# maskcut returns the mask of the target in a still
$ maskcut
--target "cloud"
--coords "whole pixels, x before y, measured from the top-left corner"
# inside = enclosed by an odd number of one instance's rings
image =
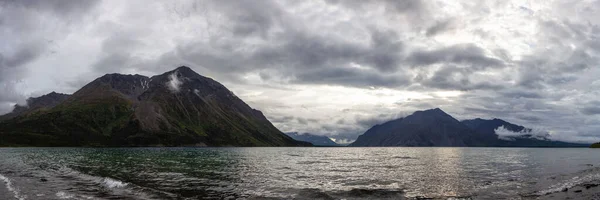
[[[426,36],[431,37],[449,30],[453,29],[453,23],[454,23],[452,19],[448,19],[441,21],[437,22],[432,26],[426,29]]]
[[[600,101],[594,101],[590,102],[582,108],[581,107],[581,111],[583,114],[590,115],[599,115],[600,113]]]
[[[329,138],[333,141],[338,144],[345,145],[353,143],[356,140],[343,139]]]
[[[472,3],[447,1],[437,2],[419,0],[399,1],[392,0],[372,1],[350,0],[302,1],[273,0],[255,1],[200,1],[192,0],[170,1],[141,0],[119,1],[78,1],[72,0],[44,1],[25,0],[21,1],[0,1],[0,37],[4,42],[0,50],[0,112],[8,112],[14,103],[23,102],[27,97],[54,91],[71,93],[104,73],[135,73],[151,76],[185,65],[222,83],[253,107],[261,110],[280,130],[315,133],[338,139],[352,140],[371,126],[413,111],[439,107],[460,119],[476,118],[500,118],[525,126],[545,127],[554,139],[600,141],[596,120],[598,104],[590,101],[599,98],[598,87],[600,43],[597,19],[600,15],[600,4],[589,2],[569,2],[535,1],[529,6],[516,1],[497,2],[483,1]],[[173,89],[182,80],[173,77]]]
[[[443,63],[461,64],[469,67],[474,70],[490,67],[500,67],[504,66],[504,62],[501,60],[487,56],[482,48],[472,44],[459,44],[432,50],[423,50],[412,52],[407,60],[414,66],[426,66],[434,64]]]
[[[525,129],[522,131],[518,132],[514,132],[507,129],[503,126],[496,128],[495,133],[499,139],[512,141],[515,140],[515,137],[521,137],[528,136],[537,139],[542,140],[546,140],[550,139],[551,135],[546,131],[542,130],[533,130]]]
[[[176,93],[180,91],[180,87],[183,83],[179,76],[178,72],[174,72],[169,75],[169,80],[166,84],[170,90],[174,93]]]

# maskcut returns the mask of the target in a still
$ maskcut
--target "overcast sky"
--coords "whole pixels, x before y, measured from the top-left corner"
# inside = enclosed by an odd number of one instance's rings
[[[414,111],[438,107],[459,119],[480,118],[498,118],[550,133],[553,139],[568,141],[600,141],[600,21],[600,1],[582,0],[553,1],[501,0],[496,1],[394,0],[369,1],[357,0],[324,0],[302,1],[239,0],[191,1],[109,0],[103,1],[67,0],[0,0],[0,113],[10,112],[14,103],[23,103],[26,98],[52,92],[72,93],[97,77],[107,73],[136,73],[150,76],[185,65],[224,84],[251,106],[260,110],[283,132],[298,131],[330,136],[339,140],[352,140],[376,123],[408,115]]]

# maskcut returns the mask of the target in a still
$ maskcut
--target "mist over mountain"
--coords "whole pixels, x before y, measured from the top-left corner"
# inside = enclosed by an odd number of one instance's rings
[[[290,132],[285,134],[289,136],[296,140],[308,142],[316,146],[342,146],[342,145],[335,142],[328,137],[327,136],[313,135],[315,134],[306,133]]]
[[[305,146],[309,143],[295,141],[275,128],[260,111],[253,109],[225,87],[212,79],[202,76],[187,67],[181,67],[163,74],[150,77],[138,75],[107,74],[89,83],[70,96],[66,95],[49,94],[32,100],[27,112],[18,107],[0,123],[0,145],[29,146],[197,146]],[[37,99],[51,99],[45,102]]]
[[[406,117],[393,120],[374,126],[358,137],[350,146],[476,146],[486,146],[493,147],[497,146],[508,147],[542,147],[587,146],[584,144],[579,144],[553,141],[543,134],[533,133],[532,130],[519,125],[512,124],[500,119],[484,120],[486,119],[478,119],[459,121],[438,108],[422,111],[418,111]]]

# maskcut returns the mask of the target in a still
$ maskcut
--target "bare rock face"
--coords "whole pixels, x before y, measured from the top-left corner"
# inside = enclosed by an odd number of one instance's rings
[[[152,77],[136,75],[107,74],[91,82],[47,111],[39,113],[35,116],[19,115],[0,124],[0,135],[6,136],[5,145],[54,146],[195,146],[206,146],[305,146],[310,144],[294,140],[277,129],[258,111],[251,108],[224,86],[216,81],[198,74],[186,66]]]

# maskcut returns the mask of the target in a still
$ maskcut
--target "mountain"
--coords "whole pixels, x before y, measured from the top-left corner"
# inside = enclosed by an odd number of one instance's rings
[[[534,133],[531,129],[518,125],[510,123],[500,119],[491,119],[493,120],[479,119],[465,120],[461,122],[457,120],[440,109],[436,108],[430,110],[418,111],[406,117],[386,122],[380,125],[376,125],[368,130],[349,146],[472,146],[479,147],[483,146],[490,147],[583,147],[588,145],[582,144],[570,143],[550,140],[548,134]],[[499,130],[502,134],[498,135]]]
[[[299,142],[284,134],[274,127],[261,112],[250,107],[220,83],[209,78],[200,75],[187,67],[183,66],[171,71],[151,77],[136,75],[107,74],[89,83],[73,94],[54,106],[39,111],[22,114],[0,122],[0,146],[12,146],[310,146],[305,142]]]
[[[13,111],[5,115],[0,116],[0,121],[10,119],[19,115],[31,113],[40,111],[50,109],[67,99],[71,95],[52,92],[51,93],[35,98],[31,98],[27,99],[27,105],[24,106],[20,105],[15,105]]]
[[[495,118],[490,120],[477,118],[475,119],[461,121],[469,127],[479,133],[486,136],[499,138],[499,140],[488,146],[513,147],[583,147],[588,146],[588,144],[568,143],[567,142],[555,141],[550,140],[548,133],[534,133],[533,130],[522,126],[510,123],[501,119],[497,119]],[[511,133],[508,135],[500,135],[496,134],[500,131]]]
[[[328,137],[324,136],[314,135],[309,133],[305,133],[301,134],[296,132],[290,132],[292,133],[287,133],[285,134],[289,136],[296,140],[308,142],[316,146],[341,146],[333,141]]]
[[[489,143],[490,138],[484,137],[440,109],[438,108],[430,110],[418,111],[409,116],[384,123],[380,125],[376,125],[368,130],[357,138],[357,140],[349,146],[484,146]]]
[[[495,130],[499,128],[499,127],[503,127],[507,130],[514,132],[521,132],[523,131],[528,132],[532,130],[519,125],[512,124],[503,120],[494,118],[495,119],[490,120],[480,119],[482,118],[477,118],[475,119],[467,120],[463,120],[462,123],[463,123],[471,128],[476,131],[483,134],[490,135],[495,135]]]

